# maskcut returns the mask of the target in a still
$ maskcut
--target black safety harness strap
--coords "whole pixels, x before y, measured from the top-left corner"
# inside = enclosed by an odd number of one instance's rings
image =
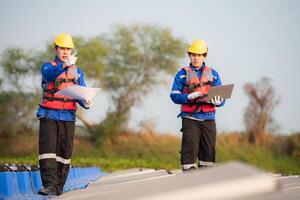
[[[76,99],[72,99],[64,98],[51,97],[43,96],[43,99],[50,101],[55,101],[70,102],[76,102]]]

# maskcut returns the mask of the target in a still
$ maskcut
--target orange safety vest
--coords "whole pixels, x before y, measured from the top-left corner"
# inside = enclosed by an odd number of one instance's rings
[[[185,94],[189,94],[193,92],[199,91],[202,95],[194,100],[187,104],[183,104],[181,107],[181,112],[184,112],[191,113],[204,111],[202,112],[213,112],[215,111],[215,107],[213,104],[207,103],[205,98],[207,95],[209,90],[213,83],[212,70],[210,67],[204,66],[200,79],[199,79],[197,74],[190,66],[182,68],[186,71],[186,84],[183,90],[184,95]]]
[[[77,79],[73,76],[70,74],[68,74],[68,70],[67,72],[64,72],[58,76],[55,80],[49,83],[42,83],[43,95],[42,102],[40,106],[51,109],[64,110],[77,110],[76,99],[70,98],[66,96],[60,95],[55,93],[69,86],[71,86],[77,84]],[[77,70],[77,66],[74,65],[69,67],[67,69],[74,68]],[[50,62],[53,66],[57,66],[57,62]]]

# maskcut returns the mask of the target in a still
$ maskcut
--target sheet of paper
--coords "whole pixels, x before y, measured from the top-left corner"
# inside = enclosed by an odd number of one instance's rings
[[[63,89],[55,93],[58,94],[62,95],[79,100],[92,100],[95,96],[97,93],[101,91],[101,88],[83,87],[84,86],[74,85]]]

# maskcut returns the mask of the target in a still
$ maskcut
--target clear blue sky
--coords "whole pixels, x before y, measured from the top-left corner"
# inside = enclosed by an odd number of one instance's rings
[[[201,38],[207,42],[210,50],[207,64],[215,68],[219,73],[224,84],[229,83],[235,83],[235,88],[232,99],[226,103],[225,107],[217,111],[217,125],[219,131],[226,131],[243,130],[243,114],[248,102],[247,98],[243,90],[243,85],[247,82],[256,82],[263,76],[270,77],[277,92],[281,98],[281,102],[274,112],[274,117],[281,127],[281,132],[286,133],[300,130],[299,116],[300,110],[300,98],[298,86],[300,85],[300,65],[298,60],[300,51],[300,1],[294,0],[228,0],[224,1],[214,0],[209,1],[169,0],[162,1],[158,0],[145,1],[133,0],[122,1],[112,0],[103,1],[99,0],[91,0],[87,1],[81,0],[29,0],[25,1],[19,0],[0,0],[0,52],[8,46],[17,46],[27,48],[41,48],[57,34],[61,32],[68,32],[73,35],[79,35],[89,37],[108,32],[113,24],[147,23],[156,24],[170,28],[176,36],[181,38],[188,42]],[[130,127],[136,128],[141,120],[149,120],[153,122],[158,130],[162,132],[178,133],[181,126],[181,120],[176,118],[180,107],[173,104],[169,98],[169,93],[173,78],[169,78],[168,85],[155,90],[137,107],[133,109]],[[87,113],[88,117],[95,121],[103,117],[108,101],[102,94],[96,97],[96,107]],[[182,61],[182,65],[188,64],[188,58]]]

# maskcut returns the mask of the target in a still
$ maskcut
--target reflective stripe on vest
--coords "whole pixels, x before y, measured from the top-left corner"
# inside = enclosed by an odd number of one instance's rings
[[[51,109],[64,110],[76,110],[77,108],[76,103],[76,99],[69,98],[69,97],[57,94],[55,93],[69,86],[71,86],[77,84],[77,81],[74,76],[73,76],[67,72],[64,72],[58,76],[55,80],[49,83],[42,83],[43,95],[42,104],[41,102],[40,106]],[[57,66],[57,62],[50,62],[53,66]],[[67,69],[76,68],[77,71],[77,66],[73,65],[75,66],[71,66]]]
[[[183,104],[181,107],[181,112],[191,113],[198,112],[214,112],[215,110],[215,106],[211,104],[207,103],[205,97],[206,97],[211,86],[213,81],[212,73],[212,69],[210,67],[204,66],[200,79],[199,79],[197,74],[190,66],[182,68],[186,71],[186,84],[183,91],[183,94],[189,94],[193,92],[199,91],[202,95],[201,97],[196,99],[197,100],[192,101],[188,104]]]

